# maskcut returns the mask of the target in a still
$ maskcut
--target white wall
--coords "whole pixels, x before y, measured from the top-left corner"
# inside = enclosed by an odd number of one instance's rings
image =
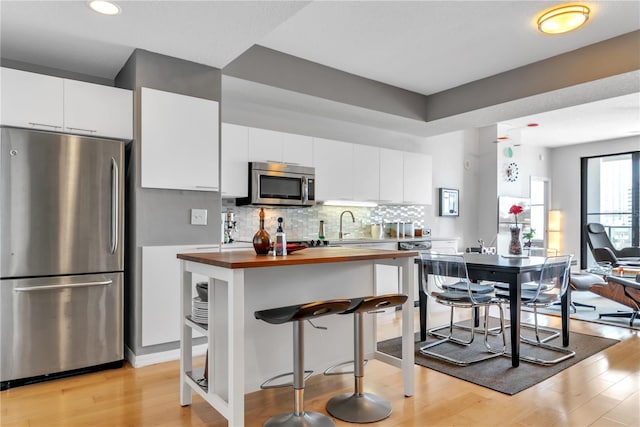
[[[580,161],[582,157],[590,157],[610,154],[623,153],[640,150],[640,136],[562,147],[549,150],[551,185],[551,209],[560,209],[563,215],[561,229],[562,233],[561,252],[574,254],[575,259],[580,263],[580,237],[582,225],[580,215]]]
[[[469,129],[427,138],[419,148],[421,152],[432,155],[433,161],[434,204],[426,207],[425,216],[425,224],[432,229],[433,237],[459,237],[459,248],[477,245],[477,240],[481,238],[486,240],[490,236],[485,236],[479,229],[479,219],[478,204],[482,194],[479,190],[481,181],[487,179],[495,181],[495,165],[488,172],[483,163],[482,157],[486,154],[480,152],[480,141],[481,133],[476,129]],[[460,217],[438,217],[438,206],[437,189],[442,187],[460,189]],[[495,195],[491,197],[495,200]]]

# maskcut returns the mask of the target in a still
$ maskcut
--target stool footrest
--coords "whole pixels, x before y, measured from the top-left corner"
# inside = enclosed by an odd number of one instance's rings
[[[287,372],[270,378],[263,382],[260,386],[261,389],[265,389],[280,388],[294,386],[292,381],[286,383],[278,384],[270,384],[273,382],[281,378],[289,376],[293,376],[295,374],[292,372]],[[305,381],[313,374],[313,370],[304,370],[304,379]]]
[[[335,372],[338,368],[349,365],[351,365],[355,364],[355,360],[349,360],[351,361],[342,362],[329,367],[322,373],[327,376],[334,375],[338,375],[353,374],[354,370],[347,371],[343,371]],[[364,359],[364,367],[368,363],[368,359]]]

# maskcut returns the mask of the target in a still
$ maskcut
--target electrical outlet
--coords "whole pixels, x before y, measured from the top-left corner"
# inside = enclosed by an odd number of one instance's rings
[[[207,210],[205,209],[191,209],[191,225],[207,225]]]

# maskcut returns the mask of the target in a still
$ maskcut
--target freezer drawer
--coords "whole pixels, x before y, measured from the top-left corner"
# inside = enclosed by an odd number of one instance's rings
[[[0,324],[2,328],[0,360],[0,378],[2,382],[73,370],[123,360],[123,273],[116,273],[28,279],[12,279],[0,281]]]

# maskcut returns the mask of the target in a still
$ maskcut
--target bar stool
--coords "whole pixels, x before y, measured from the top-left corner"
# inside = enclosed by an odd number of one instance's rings
[[[284,413],[272,417],[265,422],[264,427],[281,426],[317,426],[322,427],[335,425],[331,419],[325,415],[317,412],[305,411],[303,405],[305,376],[303,364],[304,360],[304,326],[302,322],[324,316],[343,312],[349,308],[351,301],[346,299],[335,299],[263,310],[254,312],[255,318],[271,324],[282,324],[288,322],[293,322],[293,372],[294,406],[293,412]]]
[[[352,299],[349,308],[340,314],[354,314],[354,366],[355,392],[338,395],[330,399],[326,407],[328,412],[333,416],[344,421],[356,423],[369,423],[378,421],[386,418],[390,415],[392,410],[390,402],[383,398],[373,394],[363,392],[364,362],[363,337],[363,314],[371,311],[395,307],[404,304],[407,299],[407,295],[395,294],[388,294],[379,296],[370,296]],[[325,375],[334,375],[339,374],[330,372],[334,367],[325,370]]]

